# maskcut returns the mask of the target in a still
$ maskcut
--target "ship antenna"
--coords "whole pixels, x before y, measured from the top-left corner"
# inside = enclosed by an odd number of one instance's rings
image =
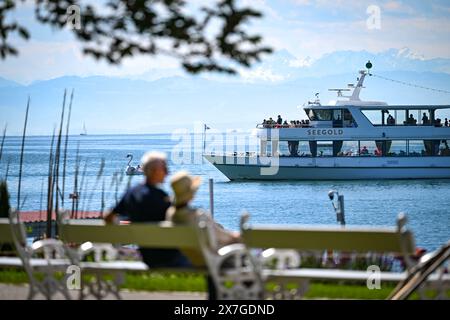
[[[365,76],[369,74],[370,76],[370,70],[373,66],[369,59],[369,61],[366,64],[367,71],[363,70],[362,70],[359,72],[361,76],[359,77],[358,82],[351,96],[350,100],[355,100],[359,101],[360,99],[359,97],[361,89],[363,88],[363,84],[365,79]]]

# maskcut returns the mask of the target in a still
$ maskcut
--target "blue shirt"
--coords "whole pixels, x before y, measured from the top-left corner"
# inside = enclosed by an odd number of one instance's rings
[[[166,211],[170,206],[170,199],[167,193],[160,189],[146,183],[130,188],[112,211],[127,218],[132,222],[157,222],[164,221],[166,216]],[[175,249],[168,249],[140,248],[139,250],[145,263],[151,267],[186,267],[189,263],[179,250]]]
[[[140,184],[133,187],[128,190],[113,210],[117,214],[127,217],[132,222],[157,222],[165,220],[166,211],[170,206],[170,199],[167,193],[160,189],[145,183],[144,184]]]

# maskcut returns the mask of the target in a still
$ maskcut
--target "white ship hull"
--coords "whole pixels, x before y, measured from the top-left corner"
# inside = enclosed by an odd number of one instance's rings
[[[205,155],[206,159],[210,162],[230,180],[351,180],[384,179],[450,179],[450,157],[324,157],[281,157],[277,158],[263,157],[228,156],[215,156]]]

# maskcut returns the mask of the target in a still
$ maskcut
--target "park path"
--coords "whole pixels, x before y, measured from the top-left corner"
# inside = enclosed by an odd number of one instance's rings
[[[188,292],[157,292],[135,291],[121,290],[121,295],[124,300],[206,300],[206,293]],[[16,285],[6,284],[0,283],[0,300],[22,300],[27,298],[28,292],[28,285]],[[55,300],[62,300],[65,298],[59,294],[54,297]],[[38,299],[44,299],[44,297],[40,295],[35,298]],[[77,294],[71,294],[76,300],[77,298]],[[107,299],[115,299],[112,295],[111,297],[107,297]]]

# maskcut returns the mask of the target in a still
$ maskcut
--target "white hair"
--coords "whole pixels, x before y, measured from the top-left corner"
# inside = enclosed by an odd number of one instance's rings
[[[162,162],[166,162],[167,157],[165,153],[154,151],[150,151],[146,153],[145,153],[141,159],[141,165],[144,172],[147,176],[152,173],[156,165]]]

